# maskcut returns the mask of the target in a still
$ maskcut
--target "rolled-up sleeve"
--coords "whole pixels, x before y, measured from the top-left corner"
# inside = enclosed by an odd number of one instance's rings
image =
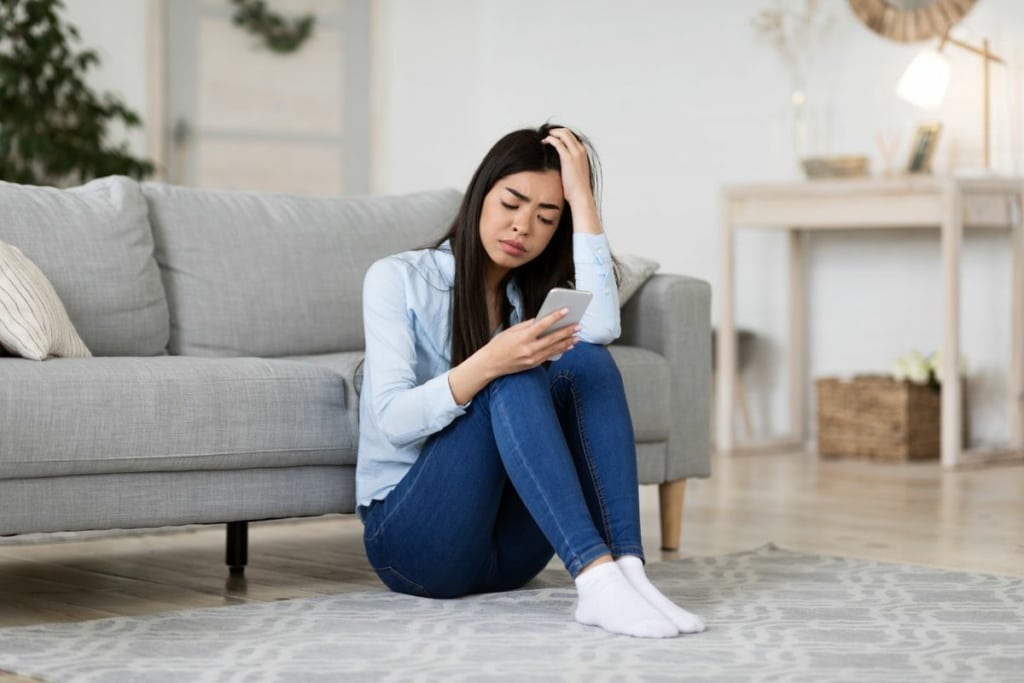
[[[448,381],[449,370],[418,385],[416,373],[417,359],[412,315],[407,304],[406,282],[400,261],[385,258],[373,264],[365,276],[363,292],[363,313],[366,342],[365,371],[371,393],[363,399],[371,401],[372,411],[381,431],[393,446],[401,447],[441,430],[465,412],[466,405],[456,405]]]
[[[593,297],[582,319],[580,335],[582,340],[587,342],[606,345],[618,338],[621,332],[617,284],[615,280],[609,243],[605,234],[594,235],[590,234],[576,233],[573,238],[574,261],[576,278],[574,286],[578,289],[593,292]]]

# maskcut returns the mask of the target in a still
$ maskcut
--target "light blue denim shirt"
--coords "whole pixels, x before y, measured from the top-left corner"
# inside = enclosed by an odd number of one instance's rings
[[[436,249],[406,251],[374,262],[364,279],[363,308],[366,348],[360,400],[360,433],[356,482],[357,506],[367,506],[375,499],[382,499],[394,488],[417,459],[427,438],[464,414],[467,405],[456,405],[447,380],[451,365],[451,309],[455,264],[449,241]],[[576,234],[572,237],[577,289],[591,291],[594,295],[581,322],[581,341],[607,345],[620,335],[619,303],[608,241],[605,235]],[[511,324],[522,321],[521,295],[512,277],[505,292],[512,306]]]

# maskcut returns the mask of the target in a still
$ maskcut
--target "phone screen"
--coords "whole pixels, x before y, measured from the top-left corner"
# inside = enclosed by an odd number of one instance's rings
[[[536,318],[541,318],[561,308],[569,308],[569,313],[545,331],[541,336],[542,337],[569,326],[579,324],[593,296],[591,292],[582,290],[575,290],[563,288],[554,288],[548,293]]]

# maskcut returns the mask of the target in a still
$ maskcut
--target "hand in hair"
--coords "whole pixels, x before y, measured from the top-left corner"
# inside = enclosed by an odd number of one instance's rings
[[[578,340],[579,325],[571,325],[542,337],[543,333],[551,327],[567,313],[567,309],[560,309],[538,319],[531,319],[512,326],[496,335],[484,346],[449,372],[448,380],[453,397],[458,404],[465,404],[491,381],[502,376],[531,369],[550,359],[571,349]]]
[[[568,128],[555,128],[550,131],[548,136],[543,139],[542,143],[549,144],[558,151],[561,167],[561,177],[565,201],[571,207],[573,219],[573,231],[579,233],[599,234],[603,232],[597,210],[591,182],[590,162],[587,149]]]
[[[590,163],[586,148],[568,128],[555,128],[550,131],[548,136],[543,139],[542,143],[548,144],[557,150],[561,163],[561,173],[564,197],[566,201],[574,210],[583,203],[594,200],[590,182]]]

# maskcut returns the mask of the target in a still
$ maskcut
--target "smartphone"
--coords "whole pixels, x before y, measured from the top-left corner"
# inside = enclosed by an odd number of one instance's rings
[[[593,296],[589,291],[560,288],[553,288],[548,293],[536,317],[538,319],[562,308],[568,308],[568,313],[545,331],[540,337],[545,336],[563,328],[579,324]],[[552,361],[560,359],[562,353],[551,357]]]

